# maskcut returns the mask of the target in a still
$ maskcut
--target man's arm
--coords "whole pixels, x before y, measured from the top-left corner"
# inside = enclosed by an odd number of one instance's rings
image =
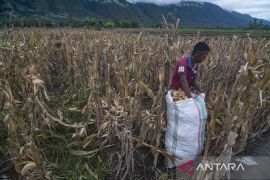
[[[203,93],[203,91],[197,83],[195,79],[194,81],[191,82],[191,85],[196,89],[198,93]]]
[[[179,74],[180,84],[181,89],[185,92],[185,94],[188,98],[192,98],[190,89],[186,78],[186,75],[182,74]]]

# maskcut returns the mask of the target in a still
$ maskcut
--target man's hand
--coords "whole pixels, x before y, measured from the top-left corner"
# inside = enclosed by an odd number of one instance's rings
[[[180,81],[180,85],[181,89],[185,92],[185,94],[188,98],[192,98],[190,89],[188,83],[186,79],[186,75],[182,74],[180,74],[179,77]]]

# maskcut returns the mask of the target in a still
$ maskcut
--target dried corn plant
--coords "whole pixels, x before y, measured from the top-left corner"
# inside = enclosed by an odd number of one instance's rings
[[[244,150],[248,137],[255,136],[264,132],[269,128],[269,85],[270,73],[269,69],[270,41],[266,39],[252,39],[248,37],[231,37],[215,36],[206,38],[198,36],[176,36],[172,39],[163,35],[114,33],[110,32],[98,32],[85,29],[24,29],[15,31],[1,30],[0,35],[0,88],[0,108],[5,117],[6,132],[10,140],[8,145],[10,158],[13,159],[15,169],[19,178],[52,178],[63,177],[65,173],[61,161],[69,160],[76,163],[80,169],[65,178],[72,178],[79,177],[83,178],[92,177],[96,178],[112,176],[117,179],[123,179],[138,176],[141,164],[137,160],[151,152],[151,165],[157,176],[162,174],[156,169],[160,166],[159,157],[174,158],[163,149],[166,122],[163,92],[167,83],[170,71],[176,63],[178,57],[189,53],[195,43],[200,40],[206,40],[211,47],[212,51],[208,60],[201,66],[200,77],[201,83],[207,94],[207,105],[210,116],[207,127],[204,155],[218,155],[217,161],[227,161],[231,156]],[[199,171],[196,177],[199,179],[209,175]],[[20,133],[14,130],[17,128],[22,129]],[[101,170],[102,166],[106,166],[106,170]],[[56,144],[49,142],[58,140]],[[186,98],[179,94],[179,98]],[[224,175],[215,174],[215,177]]]

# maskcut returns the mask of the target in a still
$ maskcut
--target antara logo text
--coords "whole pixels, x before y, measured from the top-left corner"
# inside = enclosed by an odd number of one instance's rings
[[[218,163],[208,162],[203,164],[201,163],[197,166],[196,171],[200,170],[207,171],[207,170],[212,171],[223,171],[221,170],[230,171],[240,171],[238,170],[246,171],[241,163]],[[192,171],[193,164],[193,160],[191,160],[177,167],[180,169],[180,170],[191,175],[195,174]]]

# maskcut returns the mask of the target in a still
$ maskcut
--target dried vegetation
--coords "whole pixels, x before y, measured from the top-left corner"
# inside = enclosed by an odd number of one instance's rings
[[[145,162],[151,167],[152,179],[163,177],[159,157],[163,156],[172,158],[164,150],[163,145],[166,126],[166,110],[163,96],[163,92],[168,81],[169,72],[176,62],[176,58],[180,55],[188,54],[193,45],[200,40],[206,40],[212,48],[209,58],[201,67],[200,76],[200,81],[207,94],[207,104],[210,116],[207,124],[206,141],[204,149],[204,155],[214,155],[218,157],[216,161],[227,161],[233,155],[242,151],[245,147],[248,137],[256,136],[269,129],[270,117],[269,113],[270,47],[270,41],[266,39],[258,39],[216,36],[206,38],[198,36],[183,37],[179,36],[171,39],[167,36],[102,32],[98,32],[86,30],[48,29],[27,29],[11,31],[5,30],[0,31],[0,102],[1,148],[1,157],[10,157],[9,163],[1,171],[7,171],[13,168],[21,179],[87,178],[91,177],[95,179],[109,177],[124,179],[131,177],[147,176]],[[208,176],[221,176],[224,174],[205,174],[205,172],[197,172],[198,179]]]

